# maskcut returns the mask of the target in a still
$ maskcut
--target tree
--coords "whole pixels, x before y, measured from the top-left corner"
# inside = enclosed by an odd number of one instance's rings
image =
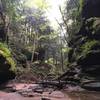
[[[70,0],[66,1],[66,6],[64,10],[61,9],[61,7],[59,7],[62,17],[63,21],[62,25],[63,25],[64,28],[65,26],[66,32],[67,35],[65,37],[67,41],[68,45],[72,46],[70,45],[72,45],[71,42],[70,42],[72,38],[75,38],[73,37],[76,33],[77,34],[80,29],[81,23],[82,25],[81,12],[81,8],[83,7],[80,7],[82,2],[80,1],[82,0]]]

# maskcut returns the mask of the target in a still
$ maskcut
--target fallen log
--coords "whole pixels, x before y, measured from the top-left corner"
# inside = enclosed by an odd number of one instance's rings
[[[58,80],[60,81],[45,81],[37,83],[38,84],[43,88],[53,88],[55,90],[60,90],[64,88],[65,87],[67,86],[65,85],[69,85],[67,84],[74,86],[75,86],[79,83],[72,81],[64,81]]]
[[[63,88],[64,84],[66,84],[66,81],[41,81],[43,82],[39,82],[38,84],[45,88],[47,87],[50,88],[55,88],[55,87],[59,89],[62,88]]]

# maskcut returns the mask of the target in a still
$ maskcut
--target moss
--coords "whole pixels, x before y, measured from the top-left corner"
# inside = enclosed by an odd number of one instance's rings
[[[7,46],[8,45],[6,45],[2,43],[0,43],[0,55],[1,55],[5,58],[7,63],[11,66],[9,70],[14,72],[16,69],[15,65],[16,65],[11,55],[11,53]]]
[[[100,50],[100,42],[96,40],[89,40],[79,48],[79,52],[77,52],[76,56],[77,54],[76,59],[77,61],[79,58],[84,56],[85,59],[89,53]]]
[[[85,43],[85,44],[81,46],[81,50],[83,54],[86,54],[93,49],[97,49],[93,47],[98,46],[100,46],[100,42],[96,40],[92,40]]]
[[[0,49],[3,55],[6,56],[6,57],[11,55],[11,53],[6,44],[0,43]]]

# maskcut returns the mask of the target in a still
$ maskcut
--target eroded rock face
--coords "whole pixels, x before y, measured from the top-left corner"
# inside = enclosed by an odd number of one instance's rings
[[[85,0],[83,7],[82,13],[83,23],[80,29],[79,33],[73,35],[71,40],[71,44],[70,46],[72,49],[70,53],[69,51],[69,55],[71,52],[71,56],[69,56],[69,62],[72,63],[76,63],[77,65],[75,67],[77,66],[80,70],[80,73],[76,73],[80,75],[77,76],[80,77],[80,83],[84,83],[87,80],[91,80],[89,81],[93,80],[98,81],[96,80],[100,81],[100,15],[99,11],[100,7],[100,0]]]
[[[100,6],[100,0],[87,0],[84,6],[83,5],[83,9],[82,14],[83,12],[83,18],[85,18],[85,20],[84,20],[82,28],[84,29],[85,33],[84,32],[80,30],[80,34],[82,34],[82,36],[87,38],[86,41],[77,49],[81,49],[80,50],[79,56],[80,55],[79,59],[77,59],[77,64],[80,65],[81,65],[81,69],[82,73],[85,73],[88,77],[89,75],[88,80],[90,76],[90,80],[92,76],[93,79],[97,79],[100,80],[100,72],[99,74],[100,68],[100,14],[98,10],[99,10]]]

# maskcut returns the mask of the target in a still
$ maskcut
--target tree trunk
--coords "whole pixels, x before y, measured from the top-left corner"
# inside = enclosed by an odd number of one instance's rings
[[[8,16],[5,15],[4,8],[2,4],[2,1],[0,0],[0,21],[1,19],[0,24],[0,41],[5,42],[9,43],[8,42],[8,32],[7,34],[9,25],[9,20]]]

